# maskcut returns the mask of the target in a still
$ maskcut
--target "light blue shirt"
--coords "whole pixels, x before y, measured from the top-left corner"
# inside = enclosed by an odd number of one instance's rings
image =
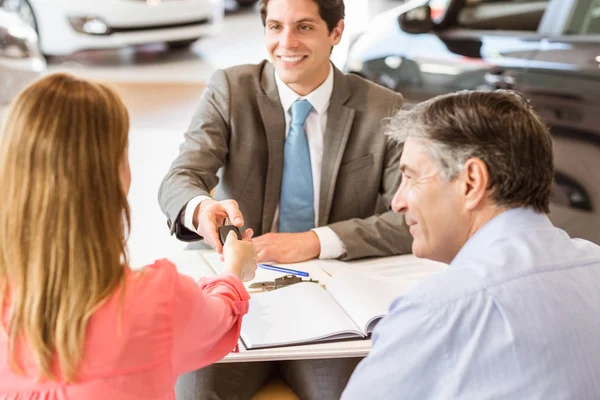
[[[553,226],[546,216],[527,209],[519,208],[504,212],[487,223],[468,240],[446,271],[420,284],[394,301],[388,314],[375,329],[372,349],[368,357],[359,364],[344,393],[342,399],[474,399],[559,399],[600,400],[600,247],[584,240],[571,238],[563,231]]]

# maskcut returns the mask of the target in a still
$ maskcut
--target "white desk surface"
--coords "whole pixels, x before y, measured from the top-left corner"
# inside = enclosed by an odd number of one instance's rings
[[[299,269],[309,272],[311,278],[317,279],[322,283],[326,283],[328,275],[348,270],[388,280],[400,275],[407,282],[421,280],[424,276],[440,271],[445,268],[444,264],[418,259],[411,255],[405,255],[376,259],[361,260],[350,263],[345,263],[334,260],[321,261],[317,260],[298,266]],[[302,345],[249,350],[244,347],[243,342],[239,340],[239,352],[227,355],[221,362],[240,362],[308,359],[363,357],[367,355],[371,347],[371,340],[351,340]],[[209,253],[215,253],[207,250],[186,250],[178,253],[168,258],[176,264],[179,272],[197,280],[201,277],[216,275],[204,257]],[[258,269],[256,280],[271,280],[284,274]]]
[[[247,350],[240,339],[238,353],[231,353],[219,362],[241,362],[287,360],[302,359],[342,358],[351,357],[363,357],[367,355],[371,346],[371,340],[352,340],[303,345],[281,347],[251,350]],[[210,276],[215,274],[203,257],[204,250],[185,250],[168,258],[176,264],[179,272],[197,279],[203,276]],[[308,269],[311,276],[318,275],[320,278],[324,273],[320,271],[316,273]]]

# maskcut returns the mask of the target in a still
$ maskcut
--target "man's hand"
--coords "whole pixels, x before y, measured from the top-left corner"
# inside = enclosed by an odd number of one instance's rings
[[[258,257],[258,262],[263,262],[268,261],[280,263],[288,263],[299,262],[312,259],[318,257],[320,253],[320,242],[317,234],[313,231],[298,233],[268,233],[257,237],[252,240],[255,245]]]
[[[230,223],[239,228],[244,225],[243,217],[236,201],[232,200],[217,201],[212,199],[207,199],[202,201],[195,210],[193,218],[193,223],[199,233],[204,239],[206,243],[216,249],[218,253],[222,254],[223,248],[219,240],[218,227],[224,225],[227,218]],[[244,237],[250,238],[252,234],[252,230],[245,230],[251,232],[244,232]]]

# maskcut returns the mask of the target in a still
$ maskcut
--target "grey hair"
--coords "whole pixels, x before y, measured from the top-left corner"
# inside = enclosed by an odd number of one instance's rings
[[[432,159],[438,165],[441,179],[453,180],[463,171],[465,163],[471,158],[476,158],[484,162],[488,171],[488,187],[491,198],[496,204],[508,207],[531,207],[539,212],[548,213],[550,193],[554,172],[551,134],[541,117],[535,113],[526,98],[516,92],[499,90],[493,91],[464,91],[438,96],[418,104],[410,110],[401,110],[393,117],[387,120],[387,133],[389,137],[403,143],[409,138],[416,138],[425,141]]]
[[[439,170],[440,177],[446,181],[450,181],[454,179],[463,171],[465,162],[469,159],[477,156],[476,146],[472,146],[466,145],[459,148],[454,148],[431,138],[427,133],[424,123],[417,118],[407,109],[402,109],[393,117],[386,119],[385,124],[385,134],[395,141],[401,144],[405,143],[409,137],[417,139],[426,145],[430,156],[437,166]]]

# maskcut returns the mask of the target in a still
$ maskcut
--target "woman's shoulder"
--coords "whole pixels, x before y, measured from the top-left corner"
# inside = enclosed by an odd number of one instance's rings
[[[168,259],[159,259],[150,264],[146,265],[141,268],[129,268],[130,276],[133,279],[138,279],[148,275],[151,277],[154,277],[166,275],[173,275],[177,273],[176,267],[174,263]]]
[[[178,274],[176,267],[172,262],[167,259],[160,259],[139,269],[134,269],[128,268],[126,273],[125,290],[128,294],[134,294],[138,297],[146,292],[153,295],[152,297],[164,297],[170,293],[175,280]]]
[[[132,269],[126,266],[124,283],[116,288],[114,292],[99,309],[96,315],[96,319],[101,319],[109,315],[111,319],[113,314],[118,313],[127,316],[136,314],[149,316],[153,314],[164,312],[165,307],[170,304],[174,285],[177,275],[177,270],[174,264],[166,259],[162,259],[141,268]]]
[[[82,366],[85,379],[94,379],[100,375],[104,376],[114,374],[118,371],[137,371],[160,360],[168,363],[171,345],[169,332],[172,328],[171,311],[174,284],[177,272],[175,267],[169,260],[159,260],[140,269],[126,268],[124,282],[94,314],[88,325],[86,341],[86,356],[89,362]]]
[[[127,330],[142,326],[145,327],[164,328],[165,318],[169,315],[177,272],[175,265],[168,260],[163,259],[138,269],[126,268],[124,281],[98,310],[92,320],[92,326],[98,324],[104,326],[110,321],[120,320],[124,322],[123,328]],[[118,318],[114,319],[116,314]]]

